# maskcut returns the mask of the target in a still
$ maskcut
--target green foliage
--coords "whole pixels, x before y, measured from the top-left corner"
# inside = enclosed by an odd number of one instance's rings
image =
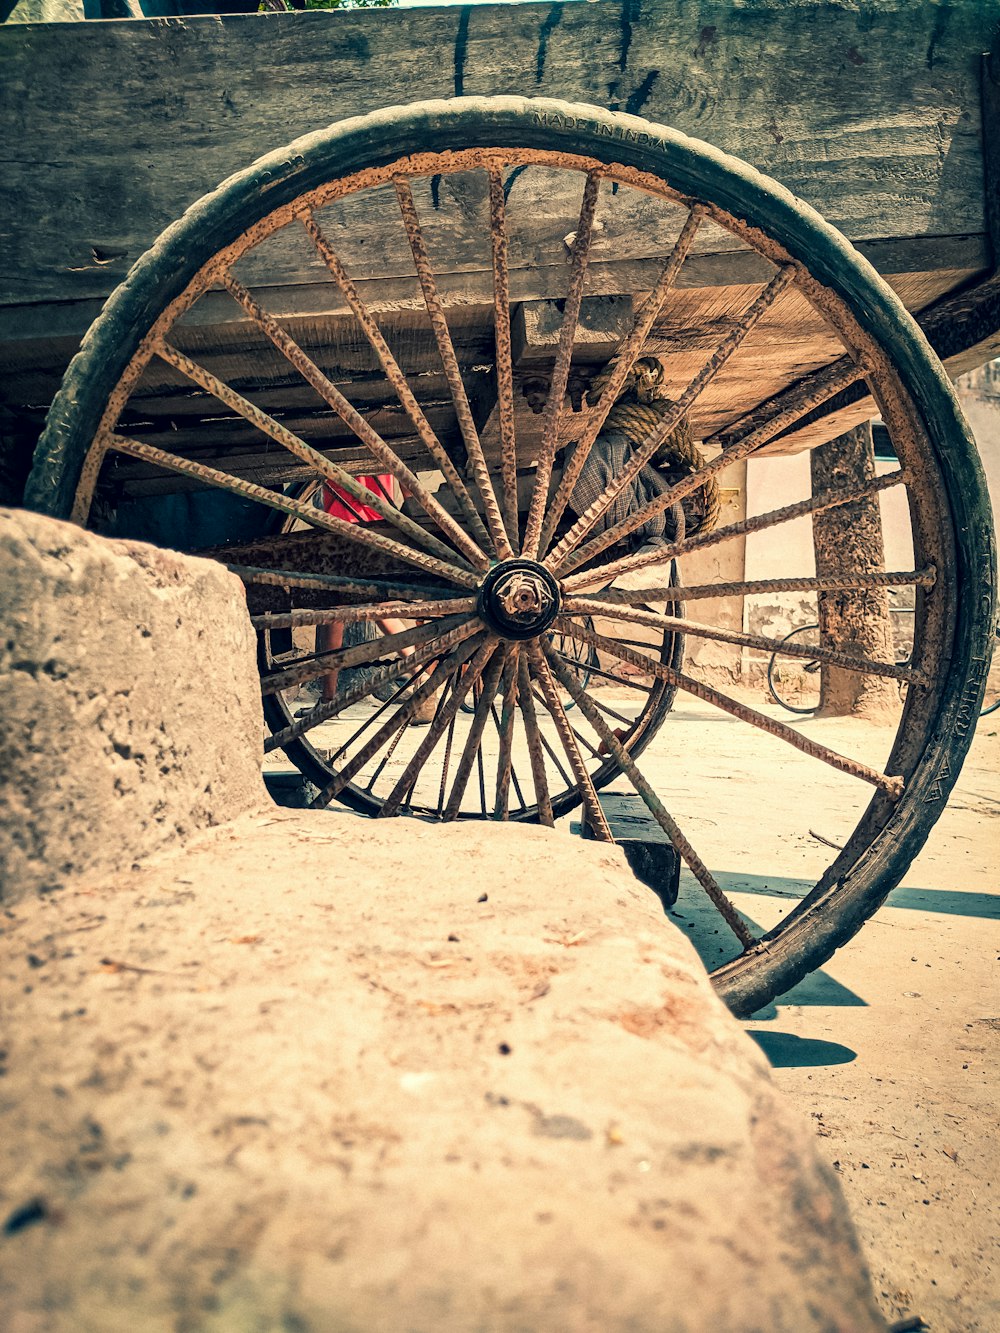
[[[306,0],[305,9],[343,9],[366,8],[381,8],[390,7],[396,4],[399,0]]]

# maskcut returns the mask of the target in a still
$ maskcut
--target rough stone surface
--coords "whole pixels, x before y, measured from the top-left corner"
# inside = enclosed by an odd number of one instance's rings
[[[188,833],[266,803],[253,739],[263,733],[252,636],[241,583],[218,565],[134,542],[108,541],[68,524],[21,511],[0,510],[0,596],[4,632],[0,638],[0,774],[0,895],[5,903],[67,884],[82,873],[116,870]]]
[[[776,1094],[764,1059],[715,997],[692,948],[625,868],[622,853],[537,827],[366,822],[345,813],[276,811],[245,816],[131,872],[18,904],[3,921],[0,987],[8,1000],[5,1078],[0,1086],[0,1299],[8,1333],[224,1330],[234,1333],[427,1330],[628,1330],[795,1333],[882,1329],[844,1204],[805,1127]]]

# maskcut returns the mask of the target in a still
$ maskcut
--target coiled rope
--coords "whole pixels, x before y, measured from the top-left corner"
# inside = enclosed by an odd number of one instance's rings
[[[618,398],[608,414],[604,428],[621,430],[636,447],[645,440],[674,406],[674,402],[662,395],[663,367],[657,358],[645,357],[637,360],[628,375]],[[693,440],[687,417],[682,417],[666,440],[658,448],[650,461],[670,484],[699,470],[708,461]],[[708,532],[717,526],[721,508],[721,494],[716,478],[710,477],[684,503],[688,532]],[[611,374],[607,367],[593,382],[587,394],[588,403],[595,406]]]

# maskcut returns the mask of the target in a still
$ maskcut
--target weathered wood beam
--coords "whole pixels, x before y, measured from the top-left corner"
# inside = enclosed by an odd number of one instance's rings
[[[869,0],[860,10],[830,2],[776,7],[767,0],[706,0],[695,8],[674,0],[642,7],[602,0],[592,5],[479,6],[468,9],[288,13],[69,25],[10,25],[0,28],[0,126],[6,146],[5,187],[21,204],[9,238],[0,305],[104,296],[161,229],[197,197],[260,153],[324,124],[371,109],[374,89],[382,106],[461,94],[510,93],[559,97],[642,113],[704,138],[772,173],[856,240],[984,235],[977,61],[1000,14],[996,0],[961,0],[944,8],[929,0]],[[450,197],[441,184],[436,215],[446,216]]]

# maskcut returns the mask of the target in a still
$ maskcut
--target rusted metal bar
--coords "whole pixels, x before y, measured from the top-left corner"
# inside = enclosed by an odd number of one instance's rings
[[[310,656],[304,664],[292,666],[261,678],[262,694],[271,694],[340,669],[380,660],[409,646],[417,647],[441,636],[459,625],[471,623],[478,628],[482,623],[463,615],[438,620],[426,625],[416,626],[373,642],[356,645]]]
[[[586,179],[576,233],[572,248],[569,282],[563,312],[563,316],[549,391],[543,412],[542,436],[537,455],[534,487],[528,513],[522,551],[527,558],[537,559],[541,537],[543,518],[547,501],[553,465],[559,442],[559,431],[592,241],[594,217],[602,174],[591,170]]]
[[[550,827],[554,826],[554,815],[548,785],[542,743],[542,738],[531,694],[531,684],[526,652],[521,652],[518,661],[518,701],[522,716],[540,823]]]
[[[698,489],[706,480],[747,457],[766,443],[779,428],[780,418],[776,418],[742,438],[690,475],[669,487],[647,504],[636,509],[629,518],[607,529],[585,545],[573,551],[567,546],[568,557],[552,568],[562,575],[582,565],[647,522],[652,517],[675,504]],[[788,421],[793,420],[819,404],[804,398],[798,405],[787,409]],[[863,365],[849,365],[842,371],[842,381],[854,383],[866,373]],[[830,382],[815,390],[816,396],[839,392],[843,384]],[[554,551],[546,563],[556,558]]]
[[[559,737],[568,759],[582,799],[584,808],[598,840],[612,842],[613,838],[589,773],[554,685],[547,661],[537,640],[528,641],[527,652],[532,673],[541,688],[547,710],[552,718]]]
[[[412,720],[411,716],[407,715],[399,726],[397,731],[386,748],[381,760],[376,766],[365,785],[365,789],[371,794],[381,774],[391,761],[402,739]]]
[[[544,644],[544,650],[558,679],[575,700],[582,714],[587,718],[611,756],[629,778],[649,810],[703,888],[713,904],[745,949],[751,948],[758,942],[745,925],[734,906],[658,797],[614,732],[610,729],[573,675],[559,660],[551,645]]]
[[[417,475],[400,459],[386,441],[379,435],[285,330],[275,318],[269,314],[231,272],[221,274],[221,280],[234,298],[286,359],[315,390],[378,461],[385,471],[395,476],[402,488],[418,502],[428,516],[459,550],[468,545],[470,539],[460,526],[418,479]]]
[[[394,177],[393,181],[424,301],[449,387],[473,476],[480,493],[489,534],[498,560],[508,558],[513,554],[473,417],[431,264],[427,252],[408,181],[402,177]]]
[[[413,585],[378,579],[360,579],[347,576],[308,573],[300,570],[278,570],[270,568],[227,563],[226,568],[240,578],[245,584],[310,589],[326,588],[339,594],[362,596],[381,596],[388,600],[424,600],[429,598],[463,600],[467,594],[459,590],[441,587]]]
[[[337,284],[371,345],[392,387],[411,420],[419,437],[445,478],[473,531],[488,543],[488,536],[465,484],[414,395],[402,370],[392,353],[374,317],[362,301],[355,285],[310,210],[302,219],[303,225],[315,248]],[[463,533],[464,541],[460,548],[476,569],[486,569],[489,562],[483,550],[469,537]]]
[[[497,405],[501,445],[501,473],[504,522],[506,531],[515,552],[520,549],[517,485],[517,466],[513,387],[513,365],[510,324],[510,303],[505,201],[503,173],[498,165],[488,171],[494,306],[495,357],[497,381]]]
[[[597,747],[590,741],[576,728],[570,722],[570,729],[573,736],[578,743],[582,745],[591,757],[602,762],[607,757],[602,755]],[[545,698],[539,690],[534,690],[534,697],[545,706]],[[567,712],[567,721],[569,721],[569,716]]]
[[[495,798],[493,816],[494,820],[507,820],[509,812],[509,790],[513,767],[512,762],[513,735],[515,718],[520,647],[519,643],[513,642],[508,645],[502,685],[503,702],[501,719],[498,725],[499,749]],[[494,708],[493,715],[496,722]]]
[[[495,635],[489,635],[476,652],[462,676],[456,681],[452,695],[443,706],[439,707],[431,724],[395,785],[381,806],[379,817],[391,817],[397,814],[406,794],[413,786],[421,770],[459,709],[468,692],[480,678],[488,663],[496,651],[499,641]]]
[[[383,725],[313,800],[310,808],[324,808],[346,787],[368,762],[393,736],[395,732],[409,724],[424,701],[433,694],[462,663],[486,646],[490,636],[484,631],[459,644],[445,659],[439,661],[427,679],[415,687],[410,697],[399,711]]]
[[[933,587],[937,576],[936,567],[932,565],[918,571],[895,571],[860,573],[851,575],[723,582],[706,585],[664,585],[640,588],[605,588],[593,600],[595,605],[599,604],[606,609],[599,614],[612,614],[607,608],[620,604],[638,605],[647,602],[672,603],[728,596],[767,595],[795,591],[833,591],[912,586],[927,589]]]
[[[444,813],[444,821],[451,821],[457,818],[471,771],[477,755],[481,754],[481,743],[493,702],[507,658],[507,645],[501,644],[494,654],[484,675],[480,696],[456,771],[453,785]]]
[[[566,785],[568,789],[572,789],[575,784],[572,774],[567,772],[562,763],[556,750],[549,742],[543,730],[539,729],[539,738],[541,745],[556,769],[561,779]],[[531,698],[539,697],[534,691],[534,686],[530,694]]]
[[[457,712],[452,717],[447,729],[445,743],[445,751],[443,759],[436,808],[436,818],[441,819],[443,814],[448,775],[457,719]],[[442,690],[441,702],[445,702],[445,695],[449,688],[454,691],[455,677],[451,677]]]
[[[641,351],[688,254],[705,211],[702,206],[696,205],[689,213],[662,273],[634,320],[631,330],[616,350],[610,362],[611,374],[596,407],[588,414],[584,430],[564,470],[563,475],[544,522],[539,550],[544,552],[550,544],[587,459],[612,407],[620,394],[626,379]]]
[[[653,552],[634,554],[567,578],[563,587],[568,593],[597,584],[604,584],[624,573],[629,573],[645,567],[662,564],[672,559],[736,538],[766,530],[797,518],[840,505],[852,503],[909,481],[906,471],[895,471],[859,487],[829,492],[702,534],[656,548]]]
[[[339,691],[335,699],[317,703],[309,712],[289,726],[272,734],[264,742],[264,754],[269,753],[337,715],[345,709],[371,695],[377,688],[394,680],[404,674],[412,674],[431,661],[445,654],[480,629],[476,621],[468,621],[406,655],[374,671],[363,680],[343,691]],[[389,706],[390,700],[378,712]]]
[[[603,713],[613,718],[625,726],[632,727],[637,720],[621,713],[602,700],[596,704]],[[565,654],[554,648],[550,640],[549,645],[556,654],[561,662],[571,670],[579,664]],[[598,673],[597,669],[587,665],[588,674],[601,674],[607,679],[619,685],[626,685],[626,682],[605,672]],[[642,689],[644,687],[634,687]]]
[[[447,561],[454,560],[455,552],[407,516],[395,505],[389,504],[361,483],[352,475],[234,390],[223,381],[164,340],[157,345],[156,354],[170,366],[236,412],[249,422],[315,471],[358,501],[379,513],[382,518],[403,532],[414,541]],[[480,569],[488,563],[480,552]],[[474,552],[479,549],[468,543]]]
[[[251,624],[258,630],[298,627],[331,623],[350,624],[390,618],[431,619],[475,610],[477,600],[473,598],[408,603],[402,601],[380,603],[369,605],[347,605],[318,610],[294,610],[289,612],[267,613],[251,617]]]
[[[589,643],[613,656],[637,666],[642,670],[719,708],[766,733],[784,741],[804,753],[840,771],[873,785],[895,800],[902,794],[904,786],[902,777],[882,774],[855,760],[843,756],[801,734],[776,719],[768,717],[666,665],[632,649],[623,646],[615,640],[586,629],[560,616],[554,626],[565,634]]]
[[[568,554],[574,550],[618,495],[630,485],[658,448],[671,434],[701,394],[717,376],[796,275],[796,265],[789,264],[782,267],[755,300],[651,433],[641,444],[637,445],[628,464],[587,509],[553,549],[545,561],[552,568],[560,568]]]
[[[408,672],[412,675],[419,671],[418,667],[408,665],[415,662],[416,654],[399,660],[407,664],[393,683],[395,687],[390,697],[379,705],[372,714],[362,720],[361,724],[327,756],[327,764],[333,768],[343,755],[349,752],[363,734],[374,726],[393,708],[398,709],[405,701],[404,697],[410,689],[410,679],[401,679]],[[383,763],[391,758],[396,742],[395,741],[388,747]],[[369,786],[373,786],[382,765],[380,764],[369,781]]]
[[[115,450],[179,473],[193,477],[215,487],[261,503],[268,507],[300,518],[311,526],[328,530],[368,548],[379,550],[393,559],[405,562],[466,587],[476,587],[479,581],[473,572],[445,562],[369,530],[370,525],[347,522],[305,503],[191,460],[176,456],[142,442],[116,435],[111,439],[111,447]]]
[[[868,659],[820,646],[799,645],[746,632],[725,629],[678,617],[674,617],[630,607],[610,608],[595,600],[582,598],[567,598],[563,605],[566,613],[592,617],[596,615],[729,644],[811,661],[820,661],[845,669],[894,680],[927,685],[926,674],[913,667]]]

